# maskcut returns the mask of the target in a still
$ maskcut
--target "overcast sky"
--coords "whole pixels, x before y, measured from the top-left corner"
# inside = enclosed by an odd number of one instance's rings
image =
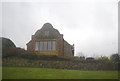
[[[8,0],[4,0],[7,1],[2,3],[2,36],[0,33],[0,37],[1,36],[8,38],[9,38],[14,42],[17,47],[25,48],[26,50],[26,43],[28,43],[31,39],[31,35],[33,35],[36,31],[42,27],[44,23],[48,22],[52,24],[55,29],[58,29],[61,34],[64,34],[64,39],[71,44],[75,44],[75,55],[79,55],[77,54],[81,52],[86,56],[88,57],[90,56],[94,56],[94,57],[103,55],[108,56],[114,53],[118,52],[118,0],[50,0],[36,0],[34,1],[30,0],[30,2],[29,2],[25,0],[24,1],[20,0],[17,2],[8,2]]]

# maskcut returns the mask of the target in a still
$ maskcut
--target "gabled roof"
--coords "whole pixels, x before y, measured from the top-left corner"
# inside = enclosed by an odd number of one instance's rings
[[[34,36],[36,38],[56,38],[60,37],[60,34],[58,30],[54,28],[53,27],[50,23],[45,23],[42,27],[41,29],[37,30],[37,31]],[[49,33],[49,35],[47,36],[45,35],[45,31],[48,31]]]

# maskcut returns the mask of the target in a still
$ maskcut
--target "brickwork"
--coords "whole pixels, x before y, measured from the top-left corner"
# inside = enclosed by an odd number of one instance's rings
[[[30,42],[29,42],[25,45],[27,45],[27,50],[39,55],[54,55],[63,57],[66,56],[73,56],[72,51],[73,48],[72,45],[71,45],[67,42],[64,40],[63,35],[64,34],[60,34],[58,30],[53,28],[53,26],[51,24],[47,23],[43,25],[44,26],[33,35],[32,36]],[[51,51],[53,50],[49,51],[36,51],[35,48],[35,42],[46,41],[53,41],[51,40],[56,40],[56,47],[55,45],[56,49],[57,50]]]

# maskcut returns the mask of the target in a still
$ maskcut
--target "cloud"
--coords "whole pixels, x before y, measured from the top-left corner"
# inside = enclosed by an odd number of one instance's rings
[[[37,30],[41,28],[44,23],[49,22],[64,35],[64,39],[68,41],[71,44],[75,43],[75,53],[83,51],[82,52],[89,56],[95,54],[101,55],[100,54],[106,55],[110,55],[110,54],[118,51],[117,45],[118,43],[118,38],[117,15],[117,0],[115,1],[111,0],[107,1],[108,0],[102,1],[98,0],[98,2],[93,0],[89,1],[85,1],[81,0],[79,3],[78,1],[72,2],[74,1],[58,2],[55,1],[51,2],[24,2],[3,2],[2,5],[2,12],[3,16],[2,20],[3,24],[3,36],[12,39],[18,47],[21,47],[26,48],[26,43],[31,39],[31,35],[33,35]]]

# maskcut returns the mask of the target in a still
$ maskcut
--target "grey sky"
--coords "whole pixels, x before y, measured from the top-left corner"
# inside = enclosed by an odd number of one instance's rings
[[[21,2],[21,0],[18,1],[20,2],[8,2],[8,0],[5,0],[7,1],[2,3],[2,36],[5,37],[9,38],[19,47],[26,48],[26,43],[31,39],[31,35],[33,35],[36,31],[42,27],[44,23],[49,22],[53,25],[53,27],[59,30],[61,34],[64,34],[64,39],[70,43],[71,44],[75,43],[75,53],[83,52],[85,56],[97,56],[104,55],[108,56],[114,53],[118,52],[118,0],[74,0],[69,0],[71,1],[65,0],[57,0],[59,1],[52,0],[51,2],[47,0],[43,1],[43,0],[31,2]]]

